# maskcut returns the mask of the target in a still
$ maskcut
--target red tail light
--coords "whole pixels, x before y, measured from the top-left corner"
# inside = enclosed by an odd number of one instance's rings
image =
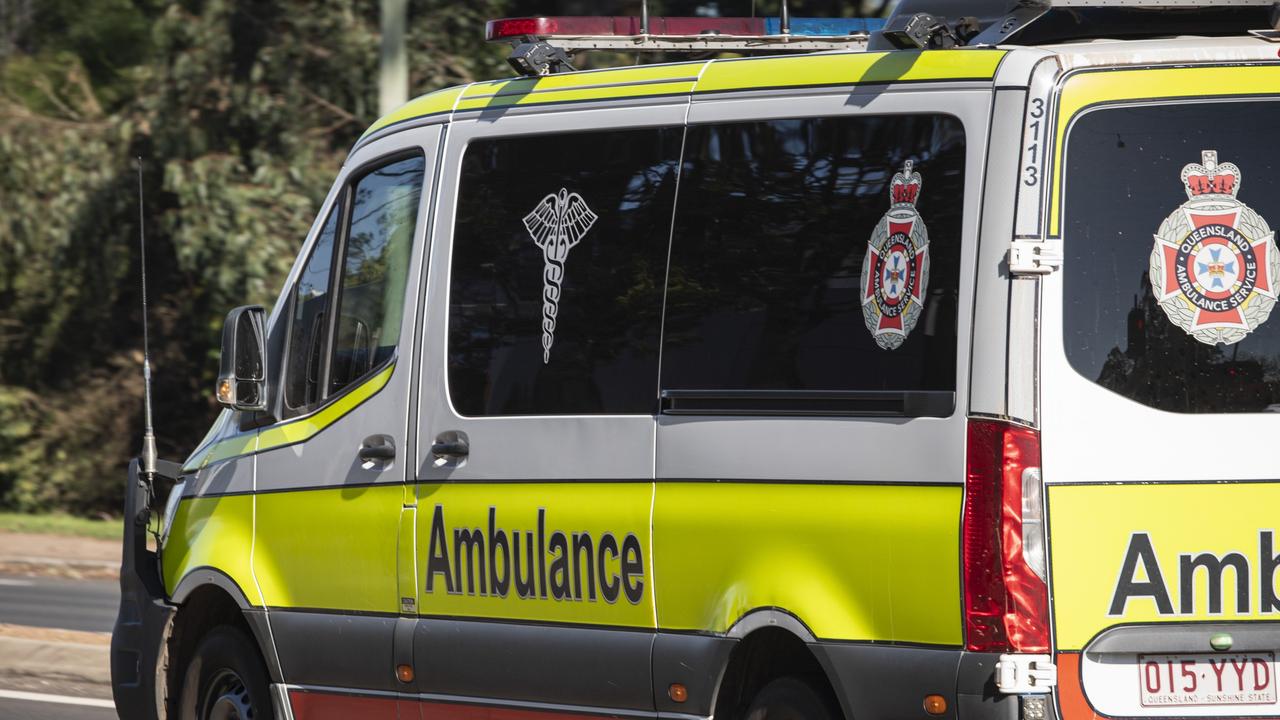
[[[967,471],[962,537],[966,649],[987,652],[1048,652],[1049,642],[1047,584],[1028,563],[1024,552],[1023,503],[1024,484],[1027,476],[1034,478],[1038,502],[1040,454],[1039,434],[1034,430],[998,421],[970,420],[968,426]]]

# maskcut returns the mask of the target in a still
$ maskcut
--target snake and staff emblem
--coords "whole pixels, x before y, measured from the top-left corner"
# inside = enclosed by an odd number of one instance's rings
[[[570,249],[577,245],[599,218],[578,193],[571,193],[562,187],[558,193],[549,194],[523,219],[524,225],[536,244],[543,250],[544,270],[542,325],[542,339],[544,364],[548,363],[553,342],[564,273],[564,265]]]

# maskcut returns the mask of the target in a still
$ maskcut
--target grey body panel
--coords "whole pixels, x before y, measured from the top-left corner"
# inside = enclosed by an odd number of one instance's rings
[[[710,716],[732,651],[738,642],[737,638],[692,634],[658,633],[653,643],[653,702],[658,712],[683,713],[699,716]],[[673,702],[668,693],[668,688],[675,683],[683,684],[688,690],[688,700],[683,703]]]
[[[373,690],[394,691],[398,689],[392,655],[392,641],[396,624],[395,617],[292,611],[285,609],[274,609],[268,612],[272,633],[277,644],[283,677],[291,684],[334,686]]]
[[[651,710],[653,706],[650,650],[655,638],[651,632],[556,625],[540,625],[474,620],[422,618],[416,632],[416,646],[426,649],[425,657],[418,656],[418,691],[428,694],[479,697],[636,710]]]
[[[1018,154],[1016,139],[1021,136],[1022,124],[1021,120],[1026,94],[1023,90],[1001,90],[996,92],[992,112],[991,141],[983,203],[984,207],[975,271],[976,289],[973,318],[971,392],[969,408],[971,413],[997,417],[1010,417],[1007,374],[1011,351],[1009,337],[1010,281],[1006,257],[1013,237],[1015,204],[1009,201],[1016,191]]]
[[[265,610],[255,608],[244,611],[244,617],[251,630],[254,638],[262,652],[267,666],[269,678],[272,683],[282,682],[283,673],[278,655]]]
[[[254,464],[251,456],[241,456],[209,464],[199,468],[189,475],[183,489],[183,498],[251,493],[254,489]],[[227,437],[234,436],[233,426],[238,424],[239,413],[227,413]]]
[[[948,713],[937,717],[955,718],[954,703],[950,702],[956,688],[957,668],[962,654],[959,650],[919,648],[882,645],[820,642],[808,645],[830,678],[847,716],[853,718],[893,718],[922,716],[922,701],[926,694],[941,694],[948,699]]]
[[[1002,694],[995,686],[994,677],[995,668],[1000,656],[995,653],[962,652],[959,659],[956,683],[956,702],[957,716],[963,720],[1017,720],[1021,718],[1019,696]],[[1050,702],[1046,704],[1045,720],[1057,720],[1055,704]]]

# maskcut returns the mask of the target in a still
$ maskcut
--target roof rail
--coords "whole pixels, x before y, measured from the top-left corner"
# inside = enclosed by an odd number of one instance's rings
[[[1183,35],[1213,36],[1246,34],[1251,30],[1276,28],[1280,20],[1280,3],[1275,0],[963,0],[901,0],[881,32],[874,33],[867,47],[871,50],[950,47],[961,45],[1039,45],[1096,38],[1129,39]]]

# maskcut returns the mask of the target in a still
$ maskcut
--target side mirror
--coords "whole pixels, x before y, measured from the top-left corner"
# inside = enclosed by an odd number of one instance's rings
[[[240,306],[230,311],[225,320],[222,339],[220,369],[216,389],[216,397],[222,405],[241,411],[262,411],[266,409],[265,377],[265,310],[260,306]]]

